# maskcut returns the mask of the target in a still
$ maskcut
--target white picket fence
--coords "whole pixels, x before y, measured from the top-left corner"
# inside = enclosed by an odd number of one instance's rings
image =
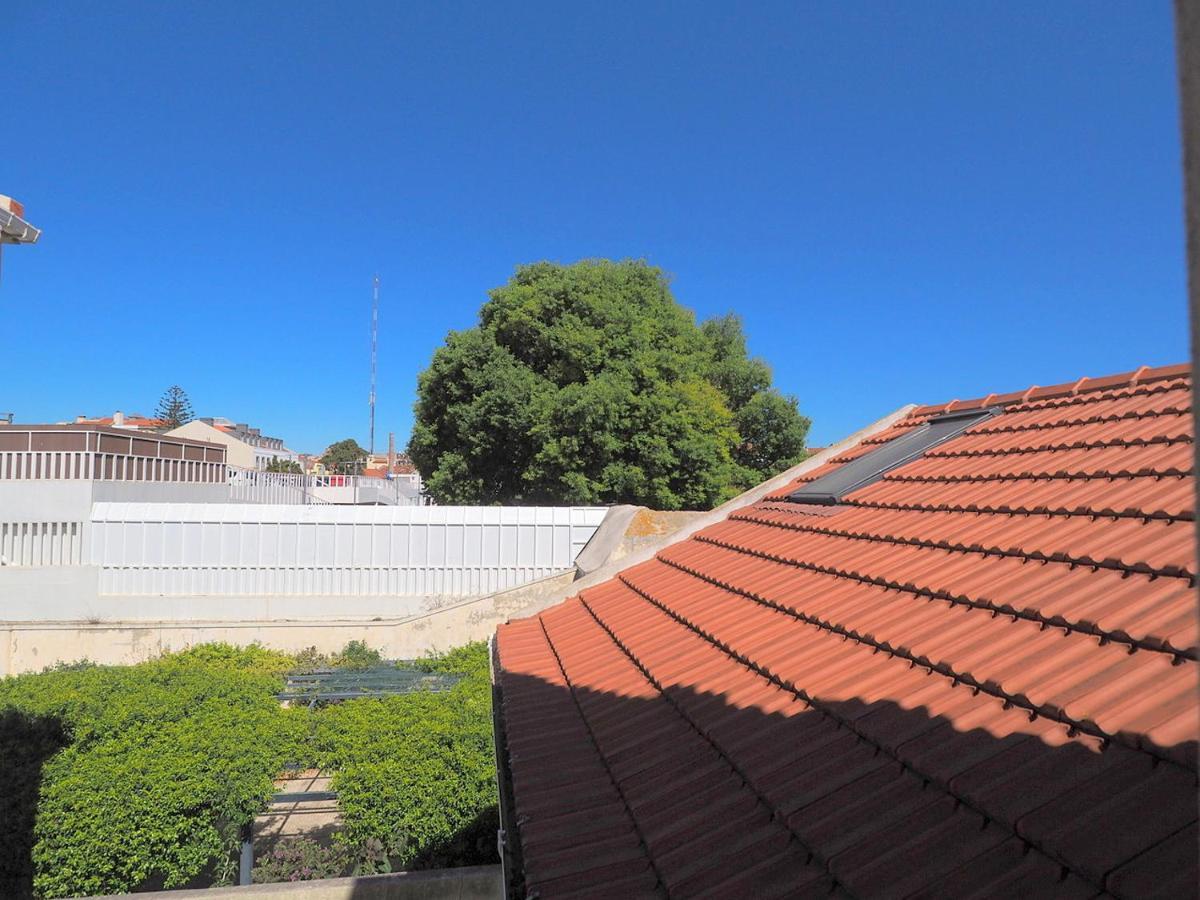
[[[189,503],[99,503],[93,505],[86,561],[99,567],[101,595],[252,595],[477,596],[512,587],[571,568],[577,555],[599,526],[607,511],[604,507],[491,507],[280,505]]]

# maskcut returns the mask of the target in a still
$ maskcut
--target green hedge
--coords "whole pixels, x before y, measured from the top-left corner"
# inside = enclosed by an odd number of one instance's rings
[[[351,850],[372,839],[392,848],[396,863],[408,866],[478,862],[495,851],[470,829],[491,829],[487,839],[494,843],[495,789],[486,648],[478,643],[424,665],[467,675],[449,692],[350,702],[318,709],[282,708],[275,696],[295,658],[265,649],[207,645],[131,667],[79,666],[0,680],[0,751],[21,747],[0,757],[0,778],[12,780],[0,840],[0,897],[28,894],[30,841],[35,895],[46,898],[227,882],[235,875],[238,829],[263,809],[283,766],[319,764],[334,771],[346,825],[343,839]],[[27,806],[37,797],[36,820]]]
[[[335,773],[332,787],[338,792],[345,828],[345,839],[358,846],[374,838],[385,845],[397,866],[427,868],[456,864],[478,864],[494,861],[497,822],[495,768],[491,715],[491,695],[486,644],[476,643],[420,664],[429,671],[464,673],[465,677],[446,693],[424,692],[332,705],[317,713],[313,745],[318,765]]]

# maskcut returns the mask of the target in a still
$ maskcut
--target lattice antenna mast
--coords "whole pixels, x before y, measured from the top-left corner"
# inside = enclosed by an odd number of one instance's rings
[[[375,415],[377,368],[377,343],[379,292],[380,280],[377,274],[373,280],[373,291],[371,325],[370,378],[369,406],[370,412],[369,441],[369,453],[373,456],[375,449]]]

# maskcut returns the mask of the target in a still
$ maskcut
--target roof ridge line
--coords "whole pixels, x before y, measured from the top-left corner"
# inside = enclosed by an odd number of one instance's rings
[[[1195,649],[1165,649],[1159,646],[1121,637],[1117,633],[1101,631],[1097,628],[1087,628],[1076,622],[1058,621],[1013,608],[959,595],[951,595],[947,590],[930,588],[925,590],[899,582],[799,560],[788,559],[743,547],[735,546],[721,540],[697,534],[696,540],[747,555],[805,569],[829,576],[849,579],[930,599],[940,599],[955,604],[988,611],[998,615],[1008,615],[1038,623],[1045,628],[1063,628],[1112,642],[1188,660],[1197,660]],[[1037,560],[1044,562],[1060,562],[1056,560]],[[1129,574],[1147,574],[1139,571]],[[762,523],[769,527],[771,523]]]
[[[1183,389],[1187,381],[1190,388],[1191,372],[1183,375],[1170,375],[1150,381],[1091,386],[1075,392],[1068,391],[1019,401],[1013,405],[1013,411],[1030,411],[1056,408],[1073,405],[1082,400],[1087,403],[1164,393]]]
[[[920,770],[899,756],[897,752],[874,740],[856,725],[855,721],[841,715],[822,701],[808,693],[805,689],[775,673],[765,666],[735,652],[716,637],[629,582],[624,571],[618,576],[620,581],[642,598],[705,640],[727,656],[766,680],[791,693],[815,710],[828,716],[858,738],[895,762],[903,769],[922,779],[924,783],[933,785],[957,802],[983,817],[986,822],[993,822],[1007,829],[1028,848],[1033,849],[1082,878],[1090,884],[1097,884],[1081,871],[1064,862],[1018,832],[1016,828],[954,791],[949,785]],[[785,614],[790,612],[764,603]]]
[[[628,649],[608,624],[603,621],[581,593],[578,599],[584,608],[615,644],[638,669],[684,722],[711,747],[756,797],[759,803],[772,813],[769,819],[776,822],[791,835],[793,840],[809,854],[809,861],[817,860],[833,881],[833,886],[840,887],[850,895],[854,896],[847,886],[841,883],[829,866],[829,861],[810,846],[791,828],[776,806],[771,803],[733,759],[706,734],[691,718],[687,713],[667,692],[658,680],[632,651]],[[627,582],[624,570],[616,577],[624,584],[634,590]]]
[[[658,559],[664,564],[725,590],[831,633],[923,668],[950,680],[953,687],[960,683],[1012,706],[1025,710],[1035,717],[1040,716],[1067,727],[1070,732],[1083,733],[1107,742],[1113,742],[1184,770],[1194,775],[1195,771],[1166,756],[1151,751],[1118,735],[1111,735],[1094,725],[1067,717],[1061,710],[1048,710],[997,688],[992,688],[969,673],[959,673],[948,666],[944,669],[927,658],[884,641],[878,641],[851,628],[826,622],[819,618],[719,581],[675,561]],[[628,582],[623,573],[621,580],[635,590]]]
[[[913,411],[913,415],[935,415],[953,410],[958,411],[986,406],[988,401],[1002,404],[1027,403],[1042,399],[1057,399],[1065,397],[1075,397],[1096,391],[1120,389],[1124,387],[1137,388],[1159,381],[1190,376],[1192,366],[1188,363],[1150,368],[1144,365],[1133,371],[1109,376],[1095,377],[1085,376],[1075,381],[1045,387],[1034,385],[1022,391],[1016,391],[1004,394],[993,394],[969,400],[956,399],[946,403],[921,406]],[[1088,382],[1093,382],[1089,387],[1084,387]]]

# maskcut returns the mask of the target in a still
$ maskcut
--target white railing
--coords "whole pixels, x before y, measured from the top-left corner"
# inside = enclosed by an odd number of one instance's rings
[[[271,504],[322,504],[328,502],[312,494],[310,477],[302,474],[276,473],[228,466],[227,480],[231,490],[230,499],[234,502],[245,502]]]
[[[309,488],[313,496],[330,503],[345,504],[375,504],[405,506],[429,505],[429,498],[421,496],[419,479],[403,476],[389,479],[355,475],[334,475],[310,476]]]
[[[231,497],[235,502],[361,505],[418,506],[429,505],[429,499],[420,494],[419,479],[400,478],[389,479],[352,475],[306,475],[286,473],[275,473],[229,467],[229,481],[232,491]]]
[[[221,462],[169,459],[94,451],[2,451],[0,455],[0,480],[87,480],[162,481],[186,483],[221,483],[226,480],[226,464]]]
[[[87,561],[99,567],[101,595],[319,595],[460,597],[484,595],[570,569],[577,555],[604,519],[605,507],[378,507],[156,503],[96,503],[93,508]]]
[[[84,524],[79,522],[0,522],[0,566],[69,566],[82,564]]]
[[[404,475],[388,479],[362,476],[338,475],[317,476],[246,469],[217,462],[167,459],[92,451],[0,451],[0,481],[61,480],[106,481],[228,485],[230,501],[266,504],[371,504],[401,506],[429,505],[429,499],[421,495],[419,476]]]

